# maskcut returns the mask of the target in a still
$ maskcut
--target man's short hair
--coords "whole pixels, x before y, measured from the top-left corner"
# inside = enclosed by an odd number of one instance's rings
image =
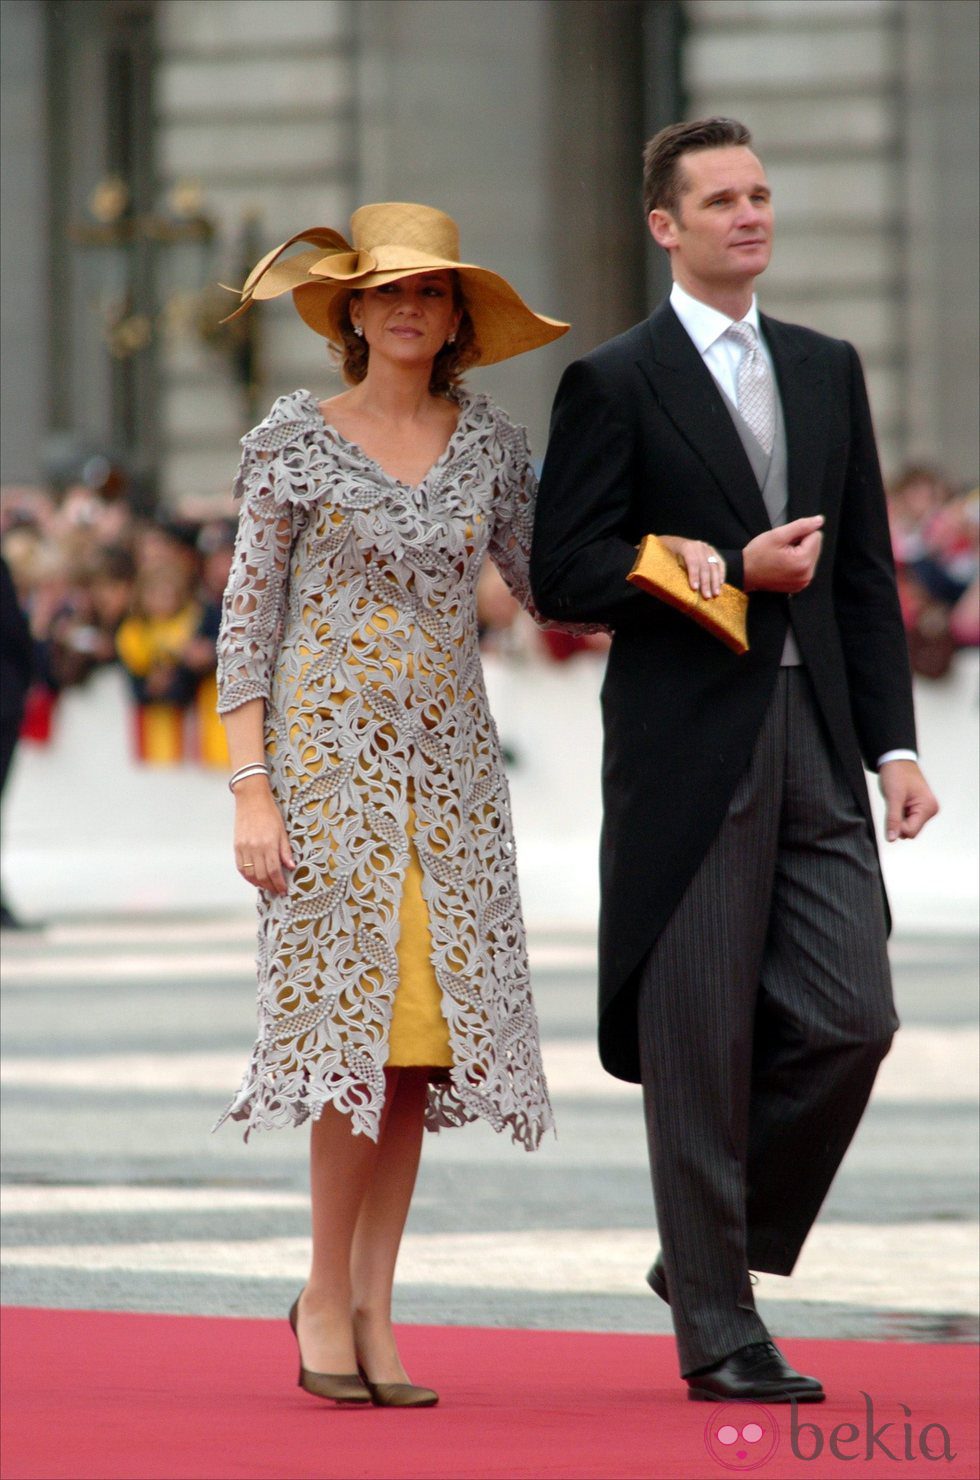
[[[643,197],[645,215],[657,208],[675,213],[681,195],[679,162],[684,154],[718,147],[749,146],[753,140],[749,129],[739,121],[725,117],[712,117],[671,125],[661,130],[646,144],[643,154]]]

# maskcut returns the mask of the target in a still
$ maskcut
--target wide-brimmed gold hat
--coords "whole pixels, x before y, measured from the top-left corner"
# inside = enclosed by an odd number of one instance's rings
[[[457,223],[439,210],[417,203],[390,202],[362,206],[351,218],[352,245],[330,228],[310,228],[295,235],[261,259],[242,286],[241,303],[229,319],[245,311],[253,303],[291,292],[299,314],[310,327],[338,346],[342,341],[340,321],[350,290],[376,287],[419,272],[443,269],[456,271],[479,349],[475,364],[491,364],[547,344],[569,330],[566,323],[533,312],[504,278],[490,270],[461,261]],[[310,249],[284,257],[289,247],[306,242]]]

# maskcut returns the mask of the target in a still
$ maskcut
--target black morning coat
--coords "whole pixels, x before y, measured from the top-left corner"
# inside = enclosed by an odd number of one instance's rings
[[[606,623],[614,632],[602,694],[604,734],[599,955],[599,1056],[609,1073],[632,1082],[640,1079],[635,1019],[635,985],[639,967],[664,926],[724,818],[733,790],[751,755],[777,676],[788,620],[792,625],[830,740],[874,837],[864,766],[875,770],[878,757],[892,748],[916,748],[908,656],[895,583],[882,482],[861,366],[851,344],[763,316],[760,323],[774,363],[788,438],[789,518],[823,514],[823,550],[812,584],[792,598],[759,590],[749,594],[749,652],[739,657],[698,625],[625,580],[643,535],[652,532],[706,540],[724,556],[729,582],[742,585],[742,548],[770,526],[762,495],[722,394],[668,302],[646,320],[567,367],[558,388],[540,487],[531,562],[532,589],[539,611],[550,619]]]

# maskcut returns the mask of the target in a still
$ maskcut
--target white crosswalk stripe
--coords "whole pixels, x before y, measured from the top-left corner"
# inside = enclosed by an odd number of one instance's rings
[[[78,951],[70,954],[50,951],[34,956],[7,959],[4,969],[4,987],[11,989],[142,981],[184,980],[206,977],[252,980],[255,969],[254,945],[244,943],[237,949],[226,948],[241,937],[240,931],[232,936],[222,935],[209,942],[213,949],[186,950],[186,940],[178,945],[170,938],[171,950],[164,955],[154,951],[127,949],[115,953]],[[595,970],[596,956],[593,943],[555,942],[532,943],[529,953],[532,971]],[[124,936],[118,944],[132,946],[138,943]]]
[[[104,1053],[59,1058],[24,1056],[7,1059],[0,1068],[0,1082],[9,1087],[55,1090],[88,1090],[106,1094],[220,1094],[236,1087],[245,1066],[247,1050],[243,1044],[242,1052]],[[920,1026],[903,1028],[881,1070],[874,1094],[880,1102],[976,1103],[980,1097],[977,1066],[980,1059],[980,1031],[970,1027],[934,1028]],[[543,1048],[550,1091],[555,1098],[612,1099],[638,1100],[640,1087],[612,1078],[602,1070],[594,1044],[580,1040],[548,1039]]]
[[[844,1224],[817,1224],[791,1281],[762,1274],[755,1294],[761,1300],[882,1303],[895,1310],[933,1309],[977,1312],[980,1308],[975,1272],[978,1224],[940,1227],[927,1223],[880,1227]],[[529,1292],[642,1294],[643,1275],[650,1262],[651,1230],[585,1228],[454,1234],[406,1234],[399,1259],[398,1281],[409,1284],[525,1290]],[[11,1247],[3,1251],[2,1265],[99,1271],[119,1270],[272,1280],[303,1280],[309,1265],[309,1240],[300,1237]]]

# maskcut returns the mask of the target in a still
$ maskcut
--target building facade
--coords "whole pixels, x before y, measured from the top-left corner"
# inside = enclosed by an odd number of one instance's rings
[[[240,435],[278,393],[304,385],[328,395],[338,385],[325,348],[282,302],[263,308],[243,335],[216,325],[234,299],[215,284],[240,281],[249,262],[305,225],[346,226],[352,207],[367,200],[420,199],[441,206],[460,221],[464,257],[504,272],[534,307],[574,323],[557,344],[473,377],[530,427],[534,448],[543,451],[551,393],[565,362],[642,316],[665,291],[665,265],[646,237],[640,205],[640,147],[652,131],[676,117],[730,112],[751,126],[774,187],[778,249],[759,291],[766,311],[852,339],[865,361],[886,469],[914,456],[944,463],[956,480],[976,479],[977,167],[977,6],[973,0],[0,0],[3,29],[3,483],[41,480],[86,447],[111,448],[129,466],[146,505],[223,505]]]

